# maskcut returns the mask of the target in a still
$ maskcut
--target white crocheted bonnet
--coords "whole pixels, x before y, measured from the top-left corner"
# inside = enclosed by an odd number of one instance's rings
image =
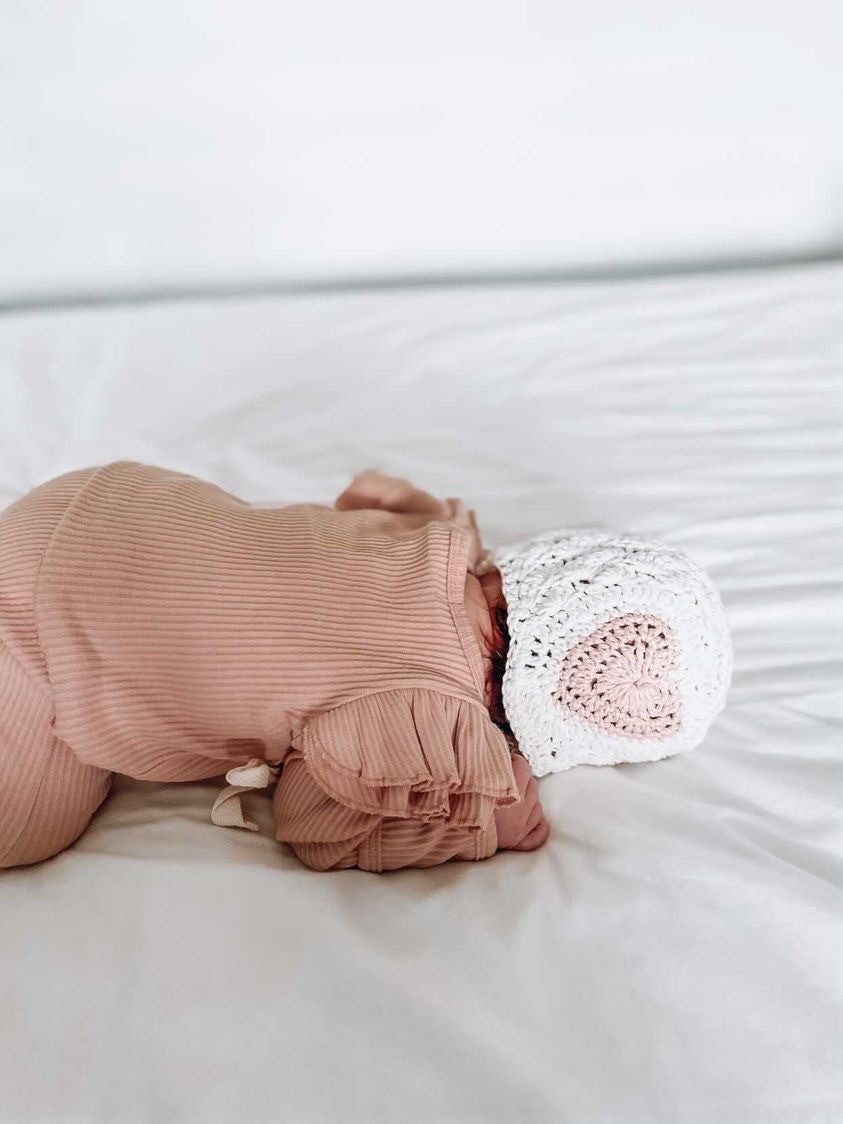
[[[520,748],[538,777],[583,763],[599,765],[656,760],[697,746],[724,705],[731,678],[732,654],[729,628],[720,598],[705,571],[684,554],[661,544],[592,530],[555,530],[489,552],[501,572],[510,640],[502,686],[503,706]]]

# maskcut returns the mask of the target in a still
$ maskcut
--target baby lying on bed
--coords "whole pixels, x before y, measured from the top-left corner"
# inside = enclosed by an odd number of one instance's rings
[[[473,514],[456,499],[441,500],[375,470],[359,474],[332,506],[308,503],[261,509],[190,475],[131,461],[64,474],[32,491],[0,515],[0,867],[34,863],[56,854],[77,839],[108,792],[113,772],[154,781],[188,781],[225,775],[229,783],[211,809],[214,823],[257,829],[243,816],[242,793],[277,780],[273,803],[276,834],[310,868],[384,870],[488,858],[500,849],[534,850],[549,837],[534,777],[584,763],[654,760],[696,745],[724,703],[731,673],[731,648],[723,607],[707,575],[686,556],[660,544],[584,530],[550,531],[492,553],[482,548]]]
[[[361,473],[333,504],[259,508],[192,476],[131,461],[65,474],[35,489],[0,515],[0,867],[34,863],[56,854],[78,838],[107,794],[114,773],[155,781],[189,781],[226,774],[233,783],[214,805],[214,822],[254,827],[242,818],[241,792],[279,777],[274,796],[275,836],[317,871],[357,867],[373,871],[488,858],[500,849],[531,850],[542,846],[549,833],[530,765],[517,752],[500,697],[508,631],[500,574],[481,545],[474,517],[458,500],[441,500],[376,471]]]

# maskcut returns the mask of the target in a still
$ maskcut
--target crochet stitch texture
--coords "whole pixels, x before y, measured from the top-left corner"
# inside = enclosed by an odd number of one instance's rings
[[[685,554],[660,543],[593,530],[555,530],[491,552],[501,572],[510,639],[502,690],[503,705],[521,750],[538,776],[583,764],[608,764],[654,760],[696,747],[725,703],[732,672],[732,652],[729,628],[720,597],[705,571]]]

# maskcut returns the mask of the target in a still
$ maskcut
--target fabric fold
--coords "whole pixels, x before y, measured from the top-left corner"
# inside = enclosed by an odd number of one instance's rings
[[[313,777],[326,793],[344,806],[373,815],[427,821],[444,821],[454,826],[485,827],[497,806],[515,803],[519,798],[507,740],[484,709],[465,700],[426,688],[400,688],[360,697],[315,717],[302,729],[297,745]]]

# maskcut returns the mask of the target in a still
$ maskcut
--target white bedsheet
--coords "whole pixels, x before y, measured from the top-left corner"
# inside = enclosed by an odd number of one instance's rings
[[[373,465],[470,502],[490,543],[564,522],[590,520],[662,536],[706,564],[722,590],[734,631],[737,665],[730,705],[697,752],[650,765],[574,770],[540,782],[554,834],[541,852],[390,875],[310,873],[270,838],[268,798],[251,799],[264,830],[259,836],[209,825],[215,783],[162,786],[122,780],[86,835],[71,851],[38,867],[0,874],[0,1118],[4,1121],[175,1122],[525,1121],[554,1124],[838,1124],[842,1117],[841,799],[843,772],[839,575],[841,266],[679,279],[560,287],[441,289],[26,313],[0,319],[0,503],[67,469],[127,456],[196,472],[255,502],[331,501],[356,470]]]

